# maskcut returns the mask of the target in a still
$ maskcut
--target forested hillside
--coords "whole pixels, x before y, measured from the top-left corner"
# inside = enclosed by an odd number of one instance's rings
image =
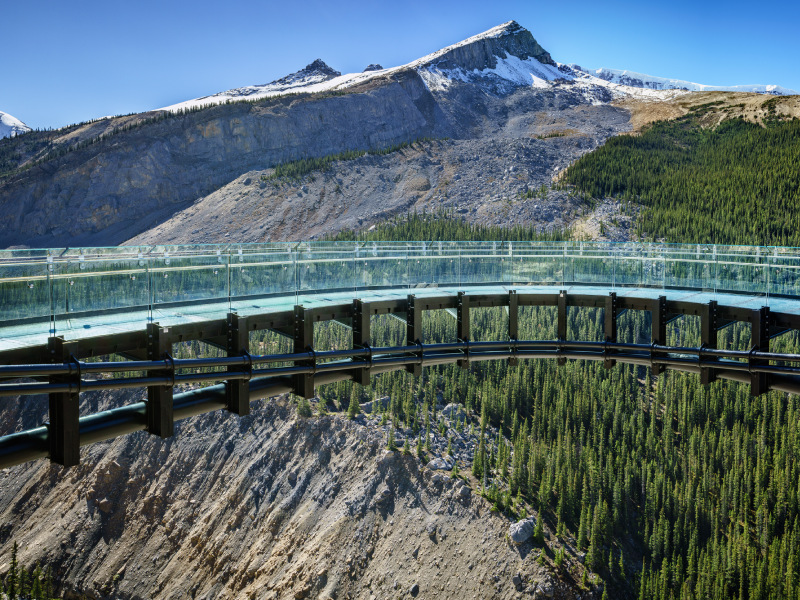
[[[473,427],[479,427],[479,414],[504,428],[507,440],[488,439],[472,471],[498,485],[498,507],[517,517],[522,506],[544,510],[561,531],[576,538],[578,546],[587,551],[587,567],[608,584],[608,598],[774,600],[800,597],[800,399],[775,391],[754,399],[748,386],[723,380],[703,388],[696,375],[670,372],[654,379],[649,368],[620,365],[609,371],[596,362],[571,362],[559,368],[554,361],[523,361],[517,368],[495,361],[473,364],[468,372],[454,366],[426,368],[418,382],[405,373],[386,374],[374,379],[372,389],[361,389],[348,382],[321,387],[320,396],[345,402],[351,397],[390,394],[392,414],[422,431],[436,394],[442,394],[444,403],[461,402],[474,414]],[[439,217],[417,215],[375,232],[376,239],[475,239],[498,234]],[[520,339],[555,339],[555,308],[526,308],[520,315]],[[570,309],[568,338],[599,341],[603,336],[603,310]],[[507,316],[500,309],[475,309],[471,318],[475,340],[506,340]],[[650,313],[628,312],[619,319],[620,340],[643,343],[650,340]],[[426,314],[425,342],[454,341],[456,321],[441,311]],[[699,345],[699,319],[687,316],[668,325],[669,345]],[[383,318],[373,327],[375,345],[404,344],[404,327],[394,319]],[[750,345],[749,325],[739,324],[720,331],[719,347],[745,349]],[[317,347],[348,347],[350,332],[334,324],[317,332]],[[773,351],[799,352],[798,333],[794,332],[772,340]],[[590,587],[592,578],[573,571],[563,575]]]
[[[672,242],[800,246],[800,119],[782,120],[777,116],[765,119],[766,128],[739,118],[725,120],[716,128],[703,128],[704,114],[715,109],[713,104],[697,107],[684,117],[671,121],[656,122],[646,128],[640,136],[624,135],[612,138],[603,146],[581,158],[565,172],[562,181],[593,197],[612,196],[643,204],[646,209],[640,215],[638,234],[648,238]],[[772,105],[768,99],[765,103],[767,113]]]

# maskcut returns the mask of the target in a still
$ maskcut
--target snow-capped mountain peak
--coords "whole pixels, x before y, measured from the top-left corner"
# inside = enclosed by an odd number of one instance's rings
[[[795,95],[799,92],[776,85],[765,85],[761,84],[726,86],[719,86],[700,84],[684,80],[658,77],[627,70],[622,70],[603,68],[594,70],[590,69],[585,69],[575,64],[568,65],[573,69],[605,81],[630,87],[657,90],[713,91],[752,92],[780,95]]]
[[[464,83],[476,85],[493,94],[506,94],[523,87],[547,89],[566,84],[593,103],[603,103],[621,97],[634,97],[652,100],[666,100],[693,90],[751,91],[775,94],[793,94],[797,92],[778,86],[741,86],[723,87],[707,86],[680,80],[660,78],[632,72],[608,69],[588,70],[575,65],[556,63],[528,31],[513,20],[503,24],[427,55],[405,65],[384,69],[381,65],[371,64],[361,73],[342,74],[318,59],[300,71],[267,84],[243,87],[170,106],[166,110],[174,110],[238,100],[254,100],[289,93],[314,93],[351,88],[377,78],[390,79],[403,72],[416,72],[430,91],[439,92]]]
[[[29,131],[32,129],[11,115],[0,111],[0,139],[7,137],[12,137]]]

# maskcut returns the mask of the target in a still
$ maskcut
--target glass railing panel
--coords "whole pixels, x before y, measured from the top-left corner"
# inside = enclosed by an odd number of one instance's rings
[[[144,328],[149,316],[150,294],[150,283],[148,263],[148,247],[121,247],[117,248],[89,248],[70,250],[58,258],[53,277],[52,291],[55,329],[57,335],[63,335],[67,338],[100,335],[124,329],[128,330]]]
[[[64,251],[59,249],[50,254],[45,250],[12,250],[0,251],[0,322],[4,328],[3,334],[0,338],[0,351],[33,344],[50,335],[52,312],[52,277],[56,266],[52,258]]]
[[[569,248],[569,273],[573,283],[588,285],[600,284],[613,286],[615,281],[615,270],[614,258],[610,244],[598,243],[583,243],[573,247]]]
[[[717,293],[731,292],[746,293],[754,295],[766,295],[766,249],[756,246],[716,246],[715,262],[716,266],[716,289]]]
[[[394,249],[385,249],[376,245],[369,245],[364,248],[359,249],[355,262],[356,268],[356,279],[358,288],[376,288],[407,287],[409,279],[409,265],[407,251],[405,246],[399,246]]]
[[[248,245],[233,245],[230,254],[230,291],[232,299],[275,295],[282,294],[293,294],[296,290],[295,256],[291,246]]]
[[[616,286],[635,287],[642,287],[644,279],[644,263],[640,245],[631,243],[629,244],[618,244],[614,251],[615,270],[614,277]]]
[[[298,287],[300,292],[307,292],[317,290],[353,290],[356,285],[354,254],[353,250],[330,248],[314,248],[313,251],[304,250],[298,252],[297,259]]]
[[[467,246],[460,250],[460,277],[461,283],[470,285],[481,284],[501,284],[505,282],[504,273],[505,259],[502,244],[491,244]]]
[[[523,284],[530,283],[537,283],[555,285],[561,284],[564,280],[564,269],[565,263],[564,248],[563,244],[553,245],[543,245],[527,242],[509,242],[506,258],[510,261],[509,273],[511,282]]]
[[[161,322],[162,325],[202,316],[206,318],[223,318],[229,307],[229,274],[228,270],[229,250],[226,246],[167,246],[154,248],[150,253],[149,264],[151,280],[153,320]]]
[[[769,294],[792,296],[800,296],[800,249],[794,248],[768,248],[769,255],[766,260],[766,272]]]
[[[664,251],[665,270],[664,283],[666,288],[680,288],[704,290],[714,290],[715,263],[709,245],[675,245],[667,246]]]

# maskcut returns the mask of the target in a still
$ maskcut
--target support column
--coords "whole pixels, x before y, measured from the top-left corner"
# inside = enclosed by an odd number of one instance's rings
[[[706,348],[713,349],[717,348],[717,301],[711,301],[704,306],[701,313],[701,346]],[[701,368],[700,373],[700,384],[707,385],[717,380],[715,369]]]
[[[666,345],[667,338],[666,333],[667,317],[666,296],[659,296],[657,303],[651,313],[652,318],[651,337],[652,342],[658,345]],[[652,369],[654,375],[658,375],[666,371],[665,365],[654,365]]]
[[[753,311],[751,331],[751,341],[753,350],[763,352],[769,352],[769,342],[770,338],[769,331],[769,307],[763,307]],[[769,374],[763,373],[751,373],[751,396],[758,396],[769,391],[768,385],[769,381]],[[750,360],[751,365],[767,365],[769,361],[765,360]]]
[[[509,293],[508,318],[509,316],[508,327],[508,334],[509,340],[514,341],[518,340],[518,318],[519,314],[518,303],[518,296],[516,290],[511,290]],[[519,359],[515,357],[516,358],[510,358],[508,362],[509,366],[517,366],[519,363]]]
[[[297,353],[313,351],[313,315],[311,310],[307,310],[301,305],[296,305],[294,312],[294,341],[293,352]],[[314,376],[311,372],[310,374],[301,374],[295,375],[294,393],[307,399],[314,398]],[[315,360],[311,359],[295,361],[296,366],[314,366]]]
[[[422,332],[422,314],[421,307],[416,303],[414,295],[409,295],[407,302],[407,338],[406,342],[408,346],[422,342],[423,335]],[[406,365],[406,370],[411,373],[416,377],[420,376],[422,371],[421,364]]]
[[[228,330],[227,343],[227,353],[228,357],[244,356],[249,357],[249,331],[247,325],[247,318],[234,313],[229,313],[227,317]],[[250,415],[249,402],[249,379],[244,379],[227,380],[226,393],[227,411],[240,416]],[[241,367],[228,367],[228,372],[240,372],[247,369],[252,376],[252,363]]]
[[[561,290],[559,294],[557,304],[558,308],[557,325],[557,339],[560,341],[566,341],[567,335],[567,295],[566,290]],[[557,361],[558,366],[562,366],[566,364],[566,358],[560,357]]]
[[[605,338],[606,342],[617,343],[617,297],[615,292],[611,292],[607,298],[606,296],[604,319]],[[616,361],[607,357],[604,361],[604,367],[609,370],[616,365]],[[606,353],[609,354],[614,352],[612,351]]]
[[[353,348],[368,348],[370,345],[370,337],[371,333],[370,324],[370,304],[363,302],[359,299],[353,299]],[[363,386],[369,385],[370,381],[370,368],[354,369],[354,381]]]
[[[470,342],[469,296],[462,291],[458,292],[457,313],[457,338],[459,342]],[[464,350],[464,359],[458,361],[458,365],[463,369],[469,369],[469,349]]]
[[[158,436],[163,439],[174,436],[173,387],[171,383],[167,385],[153,386],[148,387],[148,399],[146,407],[147,427],[148,433]],[[148,323],[146,331],[147,335],[147,360],[171,360],[172,344],[168,328],[162,327],[157,323]],[[163,370],[159,369],[146,372],[147,377],[173,377],[174,370]]]
[[[79,451],[80,447],[79,428],[79,393],[49,393],[49,419],[48,432],[51,462],[67,467],[79,465]],[[77,341],[66,342],[62,337],[50,337],[48,341],[50,364],[60,364],[74,361],[73,355],[77,350]],[[69,383],[72,378],[68,376],[50,376],[49,382],[56,384]]]

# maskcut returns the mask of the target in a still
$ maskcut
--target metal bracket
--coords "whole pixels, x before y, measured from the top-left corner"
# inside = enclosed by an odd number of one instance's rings
[[[249,353],[249,331],[247,317],[241,317],[236,313],[229,313],[227,317],[228,332],[227,339],[227,356],[231,357],[242,356],[247,357],[247,364],[244,370],[250,375],[245,379],[231,379],[226,382],[226,407],[229,412],[241,416],[250,414],[249,403],[249,381],[252,377],[252,359]],[[227,373],[241,373],[240,367],[228,366]]]
[[[409,295],[407,301],[407,345],[411,346],[417,344],[422,347],[423,336],[422,329],[422,315],[421,306],[416,303],[415,295]],[[421,376],[422,368],[420,358],[420,364],[407,365],[405,369],[416,377]]]
[[[559,341],[566,341],[567,335],[567,295],[566,290],[561,290],[559,293],[557,303],[558,310],[557,321],[557,337]],[[565,365],[567,360],[566,357],[561,356],[563,349],[561,345],[558,346],[558,355],[557,364],[561,366]]]
[[[147,432],[163,439],[174,436],[173,390],[174,382],[174,361],[171,369],[162,369],[147,371],[147,377],[160,378],[172,376],[172,386],[162,384],[148,387],[148,398],[146,406],[147,424]],[[147,359],[153,361],[166,360],[172,361],[170,357],[172,346],[168,328],[161,327],[158,323],[148,323],[146,331],[147,335]]]
[[[770,337],[769,330],[770,312],[769,307],[765,306],[753,311],[751,327],[751,339],[752,345],[748,360],[749,369],[756,365],[767,365],[769,361],[761,359],[753,359],[752,354],[754,351],[765,352],[769,352],[769,347]],[[752,396],[758,396],[769,391],[769,374],[765,373],[755,373],[751,371],[751,383],[750,390]]]
[[[51,364],[66,363],[77,363],[77,373],[66,376],[50,376],[49,382],[55,384],[70,384],[70,392],[49,393],[49,413],[48,434],[50,457],[51,462],[67,467],[78,466],[80,458],[79,401],[80,381],[81,375],[80,366],[74,355],[77,350],[77,341],[66,342],[62,337],[50,337],[48,341],[48,347]],[[73,392],[72,387],[77,375],[77,384]]]
[[[469,296],[462,291],[459,291],[457,305],[457,337],[458,341],[467,344],[463,352],[464,356],[462,360],[456,361],[460,368],[467,370],[469,369],[469,349],[470,333]]]
[[[667,305],[667,301],[666,296],[659,296],[657,303],[651,312],[651,334],[652,346],[657,345],[666,346]],[[652,371],[654,375],[658,375],[666,371],[666,365],[652,365],[652,353],[651,351],[651,359]]]
[[[605,312],[604,316],[605,320],[605,343],[617,343],[617,297],[615,292],[611,292],[606,298],[605,305]],[[616,365],[616,361],[606,357],[611,353],[606,346],[604,349],[604,368],[610,369]]]
[[[371,335],[370,320],[371,315],[369,303],[366,303],[359,299],[353,299],[353,348],[369,349]],[[369,385],[370,381],[371,355],[371,350],[369,354],[370,358],[366,363],[366,367],[355,369],[353,375],[354,382],[364,386]]]
[[[311,366],[315,371],[316,367],[315,355],[313,349],[313,315],[311,309],[306,309],[301,305],[296,305],[294,312],[294,353],[310,352],[311,356],[310,360],[302,360],[296,361],[296,366]],[[307,399],[314,398],[314,375],[313,374],[301,374],[295,375],[294,393]]]
[[[717,317],[717,301],[711,301],[704,306],[701,312],[701,349],[706,348],[713,349],[717,349],[717,332],[718,328]],[[707,385],[716,381],[717,377],[714,369],[700,367],[700,384]],[[697,360],[700,361],[700,356]]]
[[[512,343],[512,357],[508,359],[509,366],[516,366],[519,364],[519,360],[516,355],[517,353],[516,342],[518,339],[518,319],[519,315],[518,302],[518,296],[516,290],[510,290],[508,300],[508,335],[509,339]]]

